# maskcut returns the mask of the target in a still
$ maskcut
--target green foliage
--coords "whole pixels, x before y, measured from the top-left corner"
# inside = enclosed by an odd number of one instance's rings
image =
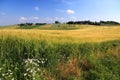
[[[40,25],[30,25],[32,26],[28,25],[24,25],[26,26],[19,27],[19,29],[32,29],[40,27]]]
[[[1,37],[0,40],[0,79],[3,80],[13,80],[11,79],[20,80],[46,80],[50,79],[50,80],[54,79],[61,80],[80,80],[78,79],[85,80],[119,80],[120,78],[120,52],[120,40],[110,41],[98,43],[79,43],[81,44],[67,42],[61,43],[52,43],[45,40],[26,40],[13,37],[5,37],[7,38]],[[65,78],[61,77],[61,76],[58,69],[62,67],[58,66],[59,64],[63,64],[63,70],[67,68],[70,73],[66,72],[68,77],[65,76]],[[74,68],[75,66],[79,66],[79,69],[81,69],[81,76],[78,76],[77,74],[70,72],[68,68],[71,67],[72,68],[73,67]],[[74,64],[70,64],[70,62],[72,59]],[[78,61],[74,61],[74,57],[76,60]],[[68,66],[70,66],[69,67],[65,67]]]

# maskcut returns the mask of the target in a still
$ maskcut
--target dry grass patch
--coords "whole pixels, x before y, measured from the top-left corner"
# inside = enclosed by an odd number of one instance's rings
[[[72,76],[80,77],[81,73],[81,70],[78,63],[78,59],[74,58],[76,59],[69,59],[67,62],[63,63],[59,63],[58,65],[59,77],[64,79],[69,77]]]

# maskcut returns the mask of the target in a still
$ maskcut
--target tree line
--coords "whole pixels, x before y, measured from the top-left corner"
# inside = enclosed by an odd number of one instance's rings
[[[22,24],[18,24],[18,26],[22,27],[26,26],[30,26],[39,25],[44,25],[48,23],[20,23]]]
[[[115,21],[103,21],[95,22],[97,21],[93,22],[95,21],[85,20],[87,21],[69,21],[65,23],[68,24],[77,24],[90,25],[120,25],[120,23]],[[21,26],[20,27],[28,26],[37,25],[35,26],[40,25],[46,25],[48,23],[22,23],[17,25]],[[60,24],[60,22],[59,21],[55,21],[55,24]]]
[[[70,21],[65,24],[81,24],[94,25],[119,25],[120,23],[119,22],[111,21],[100,21],[98,22],[94,21],[96,22],[91,21],[87,20],[89,21]]]

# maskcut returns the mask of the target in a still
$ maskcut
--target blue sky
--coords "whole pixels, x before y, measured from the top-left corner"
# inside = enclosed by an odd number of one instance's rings
[[[39,22],[52,23],[57,20],[61,22],[64,22],[73,20],[89,20],[93,21],[108,20],[112,20],[120,22],[120,0],[0,0],[0,25],[8,25],[27,22],[32,22],[34,23]]]

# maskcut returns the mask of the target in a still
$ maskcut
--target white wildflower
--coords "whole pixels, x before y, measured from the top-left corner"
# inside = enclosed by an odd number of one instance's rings
[[[32,73],[33,73],[33,70],[29,71]]]
[[[35,80],[34,76],[33,79],[34,80]]]
[[[10,75],[14,74],[12,73],[11,71]]]
[[[42,64],[44,64],[44,61],[41,61]]]
[[[14,80],[14,78],[11,79]]]
[[[25,71],[30,71],[30,68],[29,68]]]
[[[8,70],[8,72],[11,72],[11,70]]]
[[[40,71],[39,67],[37,70]]]
[[[24,73],[24,76],[28,75],[26,74],[28,73]]]
[[[2,76],[5,76],[5,74],[2,74]]]

